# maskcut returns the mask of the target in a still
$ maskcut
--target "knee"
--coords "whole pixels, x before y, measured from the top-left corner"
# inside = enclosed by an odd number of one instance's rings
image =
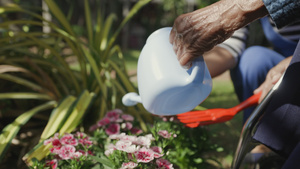
[[[242,71],[244,71],[244,73],[251,74],[257,74],[266,71],[274,66],[275,66],[273,55],[273,51],[267,48],[259,46],[252,46],[245,50],[241,57],[240,63],[239,65]]]
[[[239,67],[241,71],[244,82],[253,83],[259,83],[263,81],[267,73],[272,67],[276,65],[276,62],[274,62],[274,57],[273,51],[267,48],[259,46],[253,46],[245,50],[241,57],[240,64],[239,62]]]

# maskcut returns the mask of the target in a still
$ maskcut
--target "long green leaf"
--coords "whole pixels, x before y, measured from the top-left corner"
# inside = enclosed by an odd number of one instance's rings
[[[0,93],[0,99],[30,99],[47,100],[52,100],[54,99],[49,96],[50,95],[35,93],[28,93],[22,92],[24,93]]]
[[[70,35],[74,36],[75,35],[69,21],[68,21],[66,17],[57,5],[53,0],[44,0],[47,4],[49,8],[52,13],[59,21]]]
[[[111,60],[108,61],[108,62],[113,68],[116,72],[119,77],[120,77],[121,81],[125,86],[128,91],[131,92],[136,92],[136,89],[130,81],[127,75],[126,76],[126,72],[124,72],[120,69],[116,63]]]
[[[85,20],[87,29],[88,39],[90,44],[93,44],[93,38],[94,40],[93,33],[93,29],[92,20],[91,13],[89,5],[89,0],[84,0],[85,17]]]
[[[16,118],[14,122],[6,126],[2,131],[0,137],[0,161],[4,156],[6,151],[10,144],[12,140],[17,134],[22,126],[27,123],[30,118],[37,113],[41,111],[42,111],[55,107],[57,103],[55,102],[57,101],[51,101],[36,107],[26,112],[25,112],[18,117]]]
[[[78,125],[82,118],[86,112],[89,106],[92,102],[94,95],[93,93],[90,93],[86,90],[85,90],[76,101],[74,105],[72,107],[71,112],[61,128],[59,132],[60,134],[69,133],[73,131]]]
[[[113,21],[117,19],[117,16],[114,14],[110,14],[105,21],[103,30],[102,31],[101,40],[101,44],[100,48],[101,50],[105,50],[107,46],[108,36],[109,36],[109,32],[112,28]]]
[[[0,23],[0,27],[7,27],[11,25],[18,25],[16,24],[24,25],[22,24],[30,25],[43,26],[44,24],[40,22],[36,21],[28,20],[9,20],[11,21],[7,21]]]
[[[77,92],[80,92],[80,89],[79,84],[75,77],[74,76],[74,75],[69,66],[66,62],[61,56],[59,53],[57,53],[55,49],[54,49],[49,45],[38,39],[34,37],[30,37],[29,35],[29,38],[36,42],[38,45],[50,50],[51,52],[65,68],[68,73],[68,76],[66,76],[67,79],[69,75],[72,82]]]
[[[106,167],[113,168],[114,166],[112,162],[111,164],[111,161],[104,156],[98,157],[94,156],[90,156],[92,159],[106,166]]]
[[[40,161],[41,160],[48,154],[50,153],[50,149],[52,145],[51,144],[43,145],[43,142],[41,142],[37,145],[26,154],[25,155],[22,159],[28,166],[31,166],[32,164],[32,159],[34,158]]]
[[[108,46],[104,55],[105,58],[104,59],[104,61],[108,59],[107,57],[110,55],[107,54],[111,51],[110,50],[115,42],[120,32],[128,21],[143,7],[150,2],[152,1],[150,0],[139,0],[131,9],[129,12],[129,13],[123,20],[117,29],[114,34],[110,39],[109,44],[108,42]]]
[[[42,134],[40,139],[41,141],[46,139],[53,135],[53,134],[59,130],[59,128],[67,117],[69,109],[76,99],[74,96],[69,96],[63,100],[52,112],[47,124]]]
[[[105,86],[104,83],[102,81],[100,73],[100,70],[96,63],[95,59],[92,57],[88,50],[89,49],[82,48],[86,57],[87,60],[91,67],[93,74],[94,72],[94,77],[95,77],[98,84],[103,91]],[[105,98],[107,97],[104,93],[103,96]]]
[[[100,10],[97,10],[96,24],[95,27],[95,35],[96,39],[95,37],[94,47],[98,52],[99,54],[100,52],[100,46],[102,38],[102,32],[103,20]]]
[[[8,80],[9,81],[25,86],[30,88],[35,91],[44,92],[45,92],[44,88],[38,85],[27,80],[13,75],[7,74],[0,74],[0,79]]]

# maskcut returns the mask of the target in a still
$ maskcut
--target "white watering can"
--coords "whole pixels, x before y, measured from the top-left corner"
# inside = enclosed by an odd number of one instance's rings
[[[212,87],[212,80],[202,56],[194,60],[190,69],[185,69],[180,65],[172,45],[169,41],[169,35],[172,28],[168,27],[166,28],[162,28],[152,33],[148,38],[145,45],[142,50],[138,61],[137,74],[139,95],[136,93],[129,93],[122,97],[123,104],[127,106],[132,106],[138,103],[142,103],[146,110],[153,114],[160,115],[174,115],[186,112],[193,109],[207,98],[211,91]]]

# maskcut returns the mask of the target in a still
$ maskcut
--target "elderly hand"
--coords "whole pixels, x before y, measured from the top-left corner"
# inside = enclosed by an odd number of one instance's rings
[[[170,34],[170,41],[181,65],[189,67],[191,62],[195,57],[202,56],[204,52],[208,51],[218,44],[222,42],[228,38],[232,35],[234,31],[263,16],[267,15],[267,11],[264,6],[262,0],[221,0],[211,5],[193,12],[181,15],[176,19],[174,23],[173,28]]]
[[[262,100],[270,90],[278,81],[281,77],[287,68],[292,58],[292,56],[290,56],[279,63],[271,69],[269,71],[264,82],[255,90],[254,89],[254,94],[259,93],[261,90],[262,92],[262,94],[259,100],[259,104]]]

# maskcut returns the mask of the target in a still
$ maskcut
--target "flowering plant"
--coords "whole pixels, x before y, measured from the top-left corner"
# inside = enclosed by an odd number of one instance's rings
[[[208,136],[204,128],[190,129],[186,128],[175,120],[173,117],[169,118],[158,118],[154,124],[147,127],[150,132],[145,133],[135,125],[137,123],[132,115],[124,114],[120,108],[107,112],[104,118],[100,120],[94,125],[90,127],[91,136],[78,131],[74,134],[64,134],[62,137],[56,134],[52,137],[44,141],[45,145],[51,144],[50,153],[44,161],[35,163],[34,168],[41,168],[48,167],[53,169],[58,168],[89,168],[93,167],[94,169],[101,168],[116,168],[120,169],[147,168],[167,169],[180,168],[207,168],[210,164],[206,161],[204,153],[210,150],[213,150],[217,147],[211,146],[208,142]],[[193,133],[200,133],[196,135]]]
[[[43,161],[43,162],[36,164],[37,168],[50,168],[55,169],[59,167],[60,168],[88,168],[93,163],[91,157],[90,159],[90,155],[94,155],[93,154],[91,150],[93,143],[91,139],[85,133],[79,132],[74,133],[76,134],[69,134],[67,133],[61,136],[57,133],[52,137],[44,141],[44,145],[51,145],[50,148],[50,154]]]
[[[119,109],[114,109],[116,110],[109,111],[104,118],[97,122],[95,125],[91,126],[90,131],[94,131],[94,135],[95,137],[99,136],[105,132],[108,138],[104,153],[114,165],[114,168],[119,168],[123,169],[128,168],[159,168],[172,169],[173,165],[167,160],[163,158],[164,154],[163,152],[163,148],[157,145],[163,145],[158,143],[160,139],[169,139],[162,142],[170,141],[177,136],[169,133],[165,130],[160,131],[158,134],[162,138],[155,137],[151,134],[147,134],[144,136],[140,136],[143,131],[137,127],[134,126],[134,117],[130,115],[124,113]]]

